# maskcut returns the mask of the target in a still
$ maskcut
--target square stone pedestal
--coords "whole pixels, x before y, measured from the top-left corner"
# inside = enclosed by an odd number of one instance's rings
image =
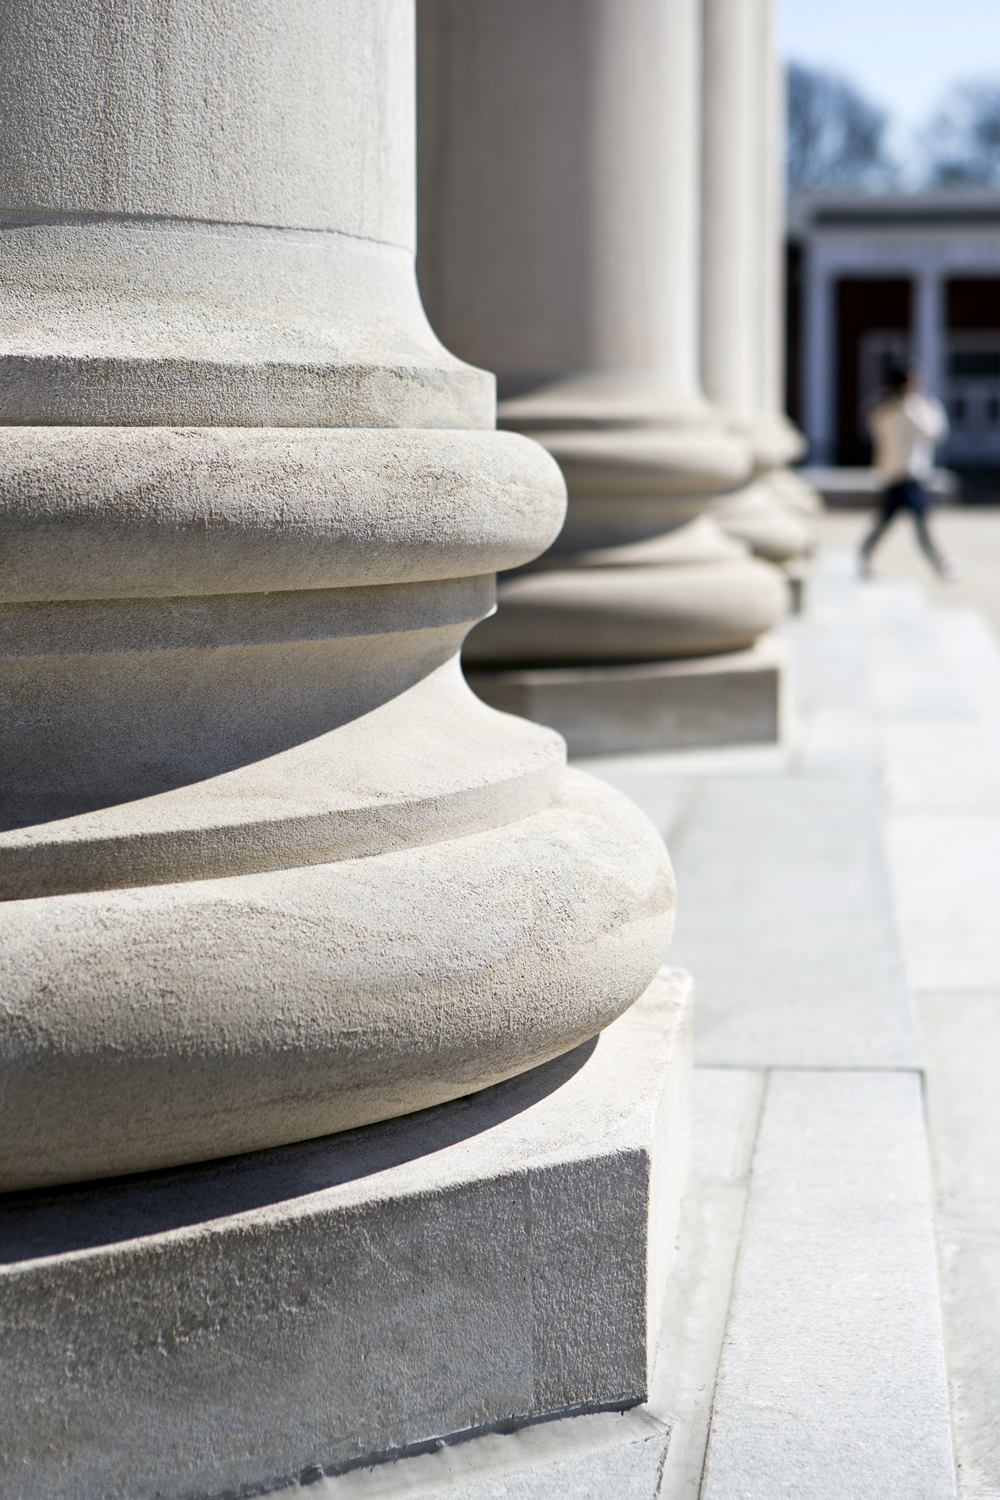
[[[630,665],[611,665],[465,673],[470,686],[489,706],[554,727],[566,740],[570,756],[749,743],[774,743],[782,737],[787,653],[782,641],[766,637],[747,650],[697,658]]]
[[[99,1496],[170,1500],[256,1494],[454,1439],[562,1413],[623,1407],[643,1401],[686,1169],[690,1064],[690,980],[683,971],[664,969],[633,1008],[597,1038],[554,1061],[479,1094],[382,1125],[219,1163],[6,1198],[0,1207],[0,1493],[12,1500],[95,1500]]]

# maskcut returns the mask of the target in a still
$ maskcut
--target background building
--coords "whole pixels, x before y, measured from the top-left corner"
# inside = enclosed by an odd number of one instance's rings
[[[789,214],[788,410],[808,436],[812,464],[868,464],[871,452],[863,419],[888,363],[914,359],[928,387],[945,400],[951,420],[951,436],[939,453],[939,462],[962,471],[967,495],[988,494],[1000,483],[1000,193],[950,190],[915,194],[814,194],[791,199]]]

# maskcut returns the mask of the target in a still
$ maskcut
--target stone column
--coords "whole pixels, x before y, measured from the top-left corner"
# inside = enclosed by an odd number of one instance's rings
[[[753,449],[754,483],[720,502],[715,513],[726,530],[748,542],[761,555],[777,561],[790,561],[809,549],[811,536],[808,518],[818,506],[812,490],[786,468],[804,449],[803,439],[782,412],[781,367],[783,221],[781,180],[782,85],[774,41],[773,0],[704,0],[704,30],[702,370],[706,392]]]
[[[831,465],[836,458],[834,394],[836,387],[837,334],[835,324],[835,279],[821,259],[815,244],[810,242],[806,248],[804,263],[804,284],[805,288],[801,364],[803,375],[803,404],[811,459],[812,464]]]
[[[783,583],[723,535],[703,514],[719,493],[739,485],[749,472],[747,445],[725,429],[701,392],[698,375],[699,7],[692,0],[418,0],[420,282],[430,320],[450,348],[498,373],[501,423],[530,433],[557,457],[568,483],[567,525],[538,570],[503,585],[497,615],[474,632],[465,650],[466,665],[478,669],[592,667],[622,663],[650,662],[747,648],[784,610]],[[495,685],[477,674],[476,690],[493,694]],[[628,716],[618,698],[614,715],[624,730]]]
[[[942,396],[946,313],[944,308],[943,279],[939,266],[921,267],[915,279],[914,292],[914,346],[916,358],[926,389],[937,397]]]
[[[557,734],[490,710],[465,687],[457,658],[465,632],[492,608],[495,569],[521,566],[550,543],[563,521],[559,468],[536,443],[494,429],[493,378],[448,354],[425,321],[414,279],[413,32],[408,0],[157,0],[67,8],[62,0],[14,0],[0,33],[0,218],[4,381],[0,398],[0,759],[4,765],[0,863],[0,1190],[45,1190],[0,1211],[17,1274],[0,1268],[0,1443],[22,1495],[233,1493],[508,1414],[591,1399],[605,1381],[597,1362],[509,1391],[496,1371],[529,1369],[535,1315],[526,1303],[489,1311],[467,1350],[449,1258],[475,1218],[480,1169],[449,1167],[446,1146],[481,1128],[469,1102],[422,1125],[294,1151],[288,1145],[427,1109],[538,1068],[591,1040],[646,990],[668,942],[674,897],[666,851],[629,802],[566,766]],[[476,1251],[490,1265],[526,1242],[525,1167]],[[389,1199],[366,1173],[411,1162]],[[639,1324],[628,1379],[642,1384]],[[557,1086],[535,1078],[525,1103]]]

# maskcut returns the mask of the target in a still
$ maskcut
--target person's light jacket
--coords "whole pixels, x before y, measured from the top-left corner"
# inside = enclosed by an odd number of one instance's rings
[[[874,466],[884,486],[912,479],[923,481],[932,470],[935,446],[948,434],[948,419],[942,404],[935,398],[916,390],[899,395],[893,395],[879,402],[870,413],[867,423],[874,442]]]

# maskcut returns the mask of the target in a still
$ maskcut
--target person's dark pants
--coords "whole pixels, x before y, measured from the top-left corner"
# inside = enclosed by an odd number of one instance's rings
[[[910,511],[919,544],[935,571],[944,572],[945,564],[929,533],[927,519],[932,506],[928,497],[916,479],[908,479],[889,486],[885,489],[876,523],[862,545],[860,553],[866,566],[872,553],[895,518],[902,511]]]

